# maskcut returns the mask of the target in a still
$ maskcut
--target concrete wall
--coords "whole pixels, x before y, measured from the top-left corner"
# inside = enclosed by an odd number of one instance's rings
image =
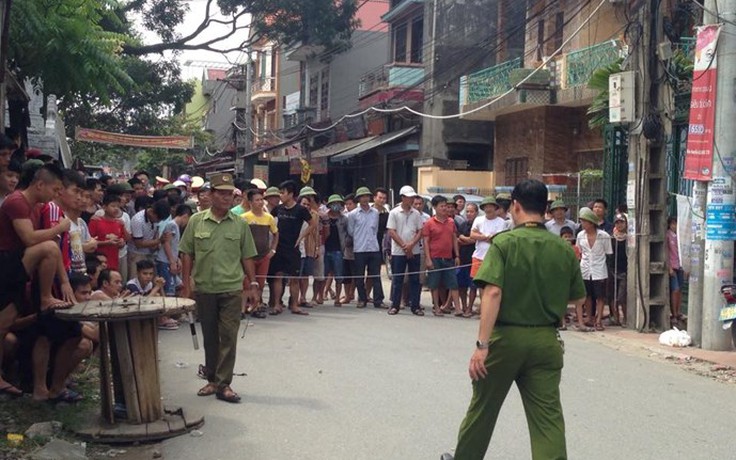
[[[542,63],[538,59],[539,55],[535,52],[538,42],[538,23],[543,18],[545,31],[542,40],[554,36],[556,29],[556,18],[558,13],[563,13],[563,22],[571,21],[563,28],[563,41],[567,39],[593,11],[599,3],[592,2],[581,9],[582,2],[561,2],[554,0],[548,0],[544,2],[540,2],[528,10],[527,17],[532,18],[526,28],[526,37],[525,42],[526,52],[524,67],[532,68]],[[577,50],[615,38],[620,38],[622,28],[626,23],[624,14],[620,6],[616,6],[611,3],[606,3],[590,21],[570,43],[562,49],[562,54]],[[540,53],[542,57],[551,55],[556,49],[554,38],[545,42]],[[544,10],[544,14],[538,17],[535,15]],[[556,6],[548,6],[554,3]]]
[[[417,193],[422,194],[428,194],[428,188],[433,186],[451,188],[464,187],[476,187],[482,189],[493,189],[496,185],[496,178],[494,172],[486,171],[473,171],[443,170],[438,167],[435,166],[431,167],[421,167],[417,168]]]
[[[488,52],[489,46],[479,46],[479,42],[495,34],[495,19],[498,12],[497,2],[489,0],[471,0],[461,3],[450,0],[436,0],[425,2],[425,44],[425,69],[429,77],[425,84],[425,95],[424,112],[436,115],[449,115],[458,113],[459,93],[459,80],[460,76],[495,64],[495,56]],[[465,159],[469,154],[486,156],[485,167],[491,167],[492,137],[491,123],[455,119],[436,120],[424,118],[423,125],[420,156],[425,158],[448,159]]]
[[[379,31],[366,31],[358,30],[353,33],[353,47],[349,50],[334,57],[330,64],[330,116],[333,121],[348,113],[355,111],[358,107],[358,93],[360,77],[369,71],[381,66],[386,63],[386,51],[389,45],[389,36],[387,32]]]
[[[234,106],[234,102],[236,94],[236,90],[224,82],[214,82],[214,89],[211,95],[207,97],[208,103],[204,125],[205,129],[212,132],[214,140],[214,144],[218,151],[228,147],[233,141],[232,129],[232,124],[235,119],[235,111],[230,109]],[[204,84],[213,83],[207,80]]]

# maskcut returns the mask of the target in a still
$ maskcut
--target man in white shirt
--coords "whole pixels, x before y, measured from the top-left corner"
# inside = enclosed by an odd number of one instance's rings
[[[555,200],[550,206],[550,211],[552,215],[552,219],[548,221],[545,225],[548,231],[560,237],[560,230],[564,227],[569,227],[572,229],[577,228],[574,222],[566,218],[566,213],[568,209],[564,202],[561,200]]]
[[[585,207],[579,211],[579,217],[583,230],[578,234],[576,243],[581,252],[581,271],[586,289],[586,302],[584,307],[589,319],[592,317],[592,302],[595,297],[596,317],[594,326],[597,331],[604,330],[602,323],[605,297],[605,287],[608,276],[608,265],[613,255],[610,234],[598,228],[599,219],[593,211]],[[580,324],[582,319],[578,318]]]
[[[495,198],[490,196],[483,199],[479,207],[485,214],[476,218],[471,228],[470,238],[476,241],[476,248],[472,256],[471,277],[475,277],[490,246],[490,242],[494,235],[504,230],[506,224],[505,220],[497,215],[499,207]]]
[[[396,315],[400,308],[405,275],[408,267],[409,277],[409,305],[413,314],[419,316],[424,316],[420,306],[421,287],[418,274],[420,267],[420,248],[419,244],[423,222],[421,214],[412,207],[414,199],[417,195],[413,188],[407,185],[400,189],[401,204],[389,212],[387,227],[387,232],[391,239],[391,269],[392,275],[391,298],[391,307],[388,312],[389,315]]]

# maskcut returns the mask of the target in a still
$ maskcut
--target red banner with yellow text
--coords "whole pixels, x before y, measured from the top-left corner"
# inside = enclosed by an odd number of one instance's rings
[[[712,180],[712,170],[714,150],[714,133],[717,78],[717,67],[716,48],[721,26],[717,24],[711,24],[697,28],[697,33],[689,121],[689,125],[684,168],[684,178],[693,180],[708,181]]]
[[[153,136],[133,135],[109,132],[86,128],[77,128],[75,134],[75,139],[79,141],[102,143],[145,148],[158,148],[171,149],[188,150],[193,148],[193,138],[190,136]]]

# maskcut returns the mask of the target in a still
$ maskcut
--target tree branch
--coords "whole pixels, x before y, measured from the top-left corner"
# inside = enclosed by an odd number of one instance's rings
[[[225,20],[215,19],[211,17],[211,8],[214,0],[207,0],[204,17],[200,24],[189,34],[170,42],[165,42],[147,45],[141,45],[127,44],[123,45],[123,53],[128,55],[139,56],[150,54],[159,54],[171,50],[204,50],[223,53],[241,50],[243,47],[251,44],[251,40],[243,42],[240,47],[227,50],[216,49],[210,46],[233,36],[239,30],[250,28],[250,24],[237,26],[237,21],[248,13],[244,10],[233,14],[230,20]],[[195,44],[191,44],[190,42],[200,36],[211,24],[231,25],[232,29],[227,33],[219,37]]]

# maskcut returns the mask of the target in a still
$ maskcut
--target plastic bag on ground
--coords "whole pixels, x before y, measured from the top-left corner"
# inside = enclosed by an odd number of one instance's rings
[[[692,339],[686,331],[680,330],[676,328],[663,332],[659,337],[659,343],[663,345],[674,347],[686,347],[692,344]]]

